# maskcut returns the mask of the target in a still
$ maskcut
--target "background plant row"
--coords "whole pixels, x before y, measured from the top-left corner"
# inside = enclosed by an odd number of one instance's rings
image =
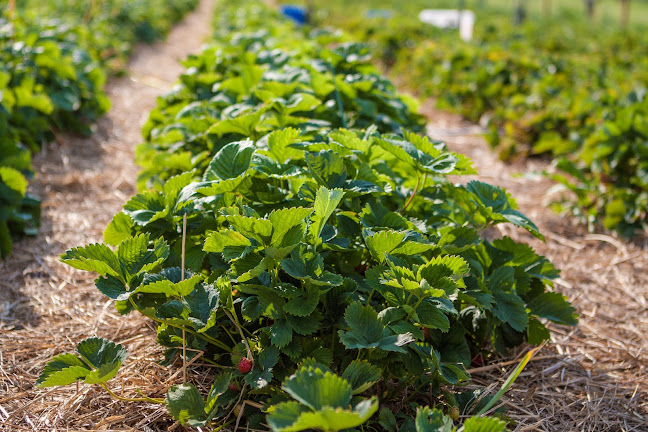
[[[61,259],[75,268],[100,273],[95,285],[124,314],[139,312],[157,323],[157,340],[164,348],[167,365],[185,352],[213,365],[214,384],[208,392],[187,383],[172,386],[166,395],[152,395],[132,400],[166,404],[172,417],[187,426],[222,427],[235,423],[235,410],[246,425],[254,429],[339,431],[360,427],[391,431],[502,431],[507,422],[478,416],[493,398],[478,391],[462,392],[459,385],[470,380],[465,369],[527,341],[536,345],[549,337],[546,321],[575,325],[576,312],[552,285],[559,272],[532,248],[508,238],[486,241],[485,233],[499,223],[512,223],[542,238],[534,224],[516,209],[515,201],[502,190],[486,183],[453,184],[447,176],[475,173],[469,160],[418,134],[423,124],[411,101],[396,93],[393,85],[372,67],[367,46],[348,42],[340,32],[297,29],[256,0],[218,3],[213,45],[186,61],[187,70],[173,92],[160,99],[143,131],[146,141],[137,148],[141,192],[132,197],[103,233],[105,243],[70,249]],[[93,337],[80,343],[75,354],[60,354],[47,365],[38,381],[41,386],[65,385],[78,380],[107,387],[128,355],[124,347]]]
[[[108,1],[17,1],[18,8],[10,20],[7,2],[0,2],[2,13],[0,17],[0,257],[4,257],[11,252],[12,236],[35,233],[39,224],[40,208],[39,200],[27,193],[28,178],[32,178],[31,155],[41,150],[42,146],[53,138],[56,131],[89,134],[91,124],[108,110],[109,102],[103,90],[107,73],[116,73],[120,71],[134,44],[139,41],[150,42],[165,35],[173,24],[197,4],[197,0],[172,1],[168,0]]]
[[[562,174],[553,177],[572,192],[560,203],[554,204],[557,210],[569,210],[592,226],[599,224],[629,236],[645,228],[648,218],[648,102],[646,98],[648,41],[644,26],[621,31],[592,22],[583,14],[560,15],[514,27],[510,18],[487,6],[474,6],[478,17],[474,42],[462,42],[455,31],[440,31],[418,22],[417,14],[426,4],[416,1],[395,7],[391,0],[376,0],[354,5],[341,1],[314,1],[314,16],[317,22],[348,29],[354,38],[369,41],[380,55],[380,60],[422,96],[436,98],[440,107],[455,110],[471,120],[488,126],[487,142],[499,149],[503,159],[549,154]],[[388,18],[367,11],[386,7]]]

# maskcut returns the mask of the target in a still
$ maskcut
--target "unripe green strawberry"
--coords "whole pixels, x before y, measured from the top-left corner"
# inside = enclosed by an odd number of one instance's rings
[[[450,410],[449,414],[452,420],[457,421],[459,418],[459,408],[456,406],[452,406]]]

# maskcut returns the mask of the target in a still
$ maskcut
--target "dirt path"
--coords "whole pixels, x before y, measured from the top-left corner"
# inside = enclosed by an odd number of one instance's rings
[[[436,110],[430,100],[424,107],[424,112],[430,120],[428,131],[431,137],[447,142],[450,149],[467,155],[474,161],[481,180],[504,187],[518,202],[520,209],[536,223],[546,238],[546,243],[542,243],[526,233],[503,226],[502,234],[529,243],[540,253],[548,257],[563,272],[556,287],[571,300],[580,313],[580,325],[576,328],[552,326],[553,342],[542,350],[538,357],[548,357],[531,363],[509,393],[509,413],[518,423],[518,430],[565,431],[648,431],[648,238],[629,243],[607,235],[590,234],[572,218],[557,216],[547,205],[556,197],[553,182],[535,173],[549,168],[545,162],[533,160],[511,165],[502,163],[479,135],[479,127],[463,121],[460,117]],[[492,384],[494,379],[503,382],[510,367],[473,375],[485,385]]]
[[[140,130],[157,97],[170,89],[184,68],[177,62],[193,52],[197,52],[210,33],[214,0],[202,0],[200,7],[175,28],[164,43],[137,47],[130,61],[127,76],[109,81],[107,91],[112,101],[112,110],[96,124],[96,133],[89,139],[63,136],[43,154],[35,158],[37,177],[32,186],[34,192],[42,198],[43,226],[39,236],[16,243],[13,255],[0,264],[0,431],[65,429],[104,430],[117,426],[121,430],[127,426],[140,430],[166,430],[169,425],[152,406],[143,405],[137,408],[120,409],[120,404],[84,386],[79,393],[75,388],[35,390],[33,384],[45,362],[54,354],[73,350],[77,342],[89,336],[98,335],[126,343],[131,352],[142,357],[131,368],[129,381],[121,384],[127,388],[135,386],[145,390],[149,381],[163,372],[147,353],[142,336],[155,337],[145,321],[134,316],[118,317],[109,301],[97,294],[91,277],[59,263],[58,256],[68,248],[101,241],[102,230],[134,192],[138,169],[134,163],[134,148],[141,140]]]

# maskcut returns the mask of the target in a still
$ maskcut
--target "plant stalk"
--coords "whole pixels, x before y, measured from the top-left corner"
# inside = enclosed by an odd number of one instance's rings
[[[216,339],[210,337],[204,334],[191,330],[179,325],[172,324],[158,318],[149,315],[144,313],[142,309],[138,307],[131,297],[129,297],[129,301],[138,312],[150,319],[161,324],[165,324],[177,329],[184,330],[188,333],[215,345],[231,353],[232,349],[220,341]]]
[[[335,72],[332,65],[329,63],[328,65],[333,79],[334,91],[337,106],[343,129],[348,129],[348,125],[345,116],[344,108],[339,89],[337,85]]]
[[[166,405],[166,401],[164,399],[156,398],[152,398],[145,396],[138,398],[130,398],[121,396],[115,393],[107,387],[106,383],[99,383],[97,384],[106,391],[113,397],[119,400],[129,402],[149,402]]]
[[[421,178],[420,175],[417,179],[417,182],[415,187],[407,202],[405,204],[401,211],[401,213],[406,210],[406,209],[410,204],[413,200],[417,193],[421,182]],[[425,184],[427,173],[423,175],[423,187]]]

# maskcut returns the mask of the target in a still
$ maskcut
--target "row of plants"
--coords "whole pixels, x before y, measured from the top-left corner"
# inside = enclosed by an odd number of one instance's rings
[[[397,76],[423,96],[436,98],[440,107],[457,111],[472,121],[480,121],[488,127],[487,140],[506,159],[546,154],[553,158],[560,174],[553,176],[573,192],[555,207],[560,210],[570,210],[593,227],[598,224],[628,236],[645,229],[648,222],[648,186],[646,179],[648,164],[646,97],[648,40],[643,32],[615,32],[572,17],[570,21],[531,23],[518,28],[495,16],[480,14],[477,20],[491,23],[478,26],[474,42],[459,41],[456,32],[435,30],[416,22],[416,11],[406,8],[387,18],[366,18],[361,11],[369,5],[357,6],[351,14],[348,5],[341,1],[314,2],[315,11],[329,11],[315,13],[322,21],[352,29],[354,37],[369,40],[382,55],[381,61]],[[378,7],[390,1],[373,1],[369,6]]]
[[[97,272],[96,288],[114,301],[119,314],[139,313],[157,323],[157,342],[165,348],[163,364],[176,365],[199,359],[213,367],[192,369],[214,377],[211,389],[198,388],[191,381],[173,385],[165,394],[115,395],[110,384],[128,355],[125,347],[97,337],[80,342],[75,353],[61,354],[47,364],[37,382],[42,387],[82,382],[98,385],[121,400],[168,405],[169,415],[183,425],[218,430],[239,424],[255,430],[292,431],[308,430],[463,431],[504,431],[508,425],[505,416],[483,417],[502,395],[461,389],[470,380],[466,370],[525,342],[538,345],[549,337],[546,321],[574,325],[578,319],[574,309],[552,286],[559,271],[530,247],[506,237],[487,241],[485,233],[497,224],[511,223],[542,239],[534,224],[516,209],[515,201],[499,188],[477,181],[456,185],[447,177],[474,173],[470,160],[413,131],[421,131],[421,117],[371,65],[366,46],[346,42],[338,32],[296,29],[258,0],[231,2],[218,3],[213,45],[185,62],[188,68],[173,92],[160,99],[143,131],[147,141],[138,148],[141,192],[131,198],[104,231],[104,242],[68,250],[60,259],[78,269]]]
[[[31,20],[44,16],[55,17],[56,21],[80,28],[82,44],[85,48],[96,53],[101,62],[111,71],[117,73],[122,72],[126,61],[136,43],[152,43],[165,37],[175,23],[181,20],[187,12],[194,9],[198,5],[198,0],[112,0],[106,1],[90,0],[53,0],[45,2],[38,0],[17,0],[22,7],[20,12],[27,19]]]
[[[12,251],[12,238],[23,234],[34,235],[40,223],[40,207],[38,199],[27,192],[27,182],[33,175],[31,156],[36,153],[60,131],[90,135],[92,124],[109,109],[109,102],[103,90],[107,74],[117,72],[115,60],[123,61],[136,41],[150,41],[154,37],[162,36],[170,27],[171,22],[196,5],[197,0],[187,0],[183,2],[143,0],[135,2],[114,0],[106,2],[88,2],[95,7],[89,12],[85,7],[77,9],[69,2],[18,2],[23,7],[12,11],[4,5],[0,20],[0,258],[6,257]],[[38,19],[39,14],[58,17],[54,19]]]

